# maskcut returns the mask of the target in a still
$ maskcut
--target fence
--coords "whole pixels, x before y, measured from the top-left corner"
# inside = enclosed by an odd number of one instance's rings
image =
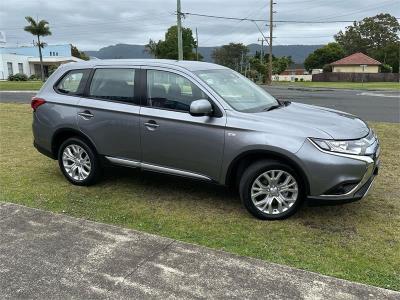
[[[316,74],[312,74],[312,81],[321,82],[399,82],[399,73],[349,73],[329,72],[324,73]]]

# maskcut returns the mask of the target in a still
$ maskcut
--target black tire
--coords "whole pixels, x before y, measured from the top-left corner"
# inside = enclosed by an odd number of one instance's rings
[[[58,160],[59,166],[61,171],[68,181],[75,185],[83,186],[87,186],[95,184],[99,179],[101,175],[101,165],[96,153],[92,147],[86,142],[82,139],[78,137],[71,137],[64,141],[61,145],[58,152]],[[87,154],[89,158],[90,162],[90,170],[89,174],[85,179],[77,180],[71,177],[68,173],[64,165],[63,160],[63,153],[66,148],[72,145],[77,145],[83,148]]]
[[[305,187],[303,182],[296,172],[288,165],[276,160],[261,160],[249,165],[242,175],[240,180],[239,189],[241,200],[248,211],[254,216],[263,220],[278,220],[287,218],[296,212],[304,201],[304,195]],[[281,170],[288,173],[296,180],[298,189],[297,197],[293,205],[283,212],[276,214],[269,214],[258,209],[253,202],[251,196],[251,189],[255,180],[263,173],[272,170]]]

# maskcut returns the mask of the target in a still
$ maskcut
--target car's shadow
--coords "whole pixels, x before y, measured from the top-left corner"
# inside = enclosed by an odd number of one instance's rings
[[[132,189],[141,189],[144,194],[151,195],[152,192],[158,197],[167,196],[171,202],[171,196],[175,196],[181,200],[178,201],[196,201],[196,205],[201,205],[203,201],[205,206],[212,202],[220,208],[224,208],[228,211],[236,211],[241,214],[249,216],[242,204],[238,193],[235,189],[231,189],[227,187],[198,180],[193,180],[188,178],[169,175],[152,172],[145,172],[135,169],[111,166],[105,169],[102,183],[108,186],[115,184],[132,185]],[[349,210],[349,204],[343,204],[331,206],[326,206],[322,204],[315,204],[306,200],[303,206],[298,213],[291,217],[291,219],[305,221],[316,216],[321,220],[329,221],[348,214],[350,217]]]

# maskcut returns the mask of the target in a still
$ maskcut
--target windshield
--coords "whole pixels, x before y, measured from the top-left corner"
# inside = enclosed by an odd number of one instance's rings
[[[245,112],[257,112],[267,110],[273,106],[279,105],[277,100],[263,89],[245,77],[234,71],[229,69],[214,69],[212,70],[206,70],[196,71],[195,73],[228,103],[233,108],[238,111]]]

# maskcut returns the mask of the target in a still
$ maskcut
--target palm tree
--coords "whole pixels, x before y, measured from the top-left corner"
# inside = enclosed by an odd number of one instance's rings
[[[37,41],[36,45],[38,46],[40,59],[41,73],[41,78],[43,82],[44,80],[44,71],[43,64],[42,53],[41,49],[45,46],[45,43],[41,42],[40,39],[41,36],[47,36],[51,35],[51,32],[49,28],[49,23],[45,20],[36,21],[31,17],[29,16],[25,17],[25,18],[29,25],[24,27],[24,30],[28,32],[37,37]]]

